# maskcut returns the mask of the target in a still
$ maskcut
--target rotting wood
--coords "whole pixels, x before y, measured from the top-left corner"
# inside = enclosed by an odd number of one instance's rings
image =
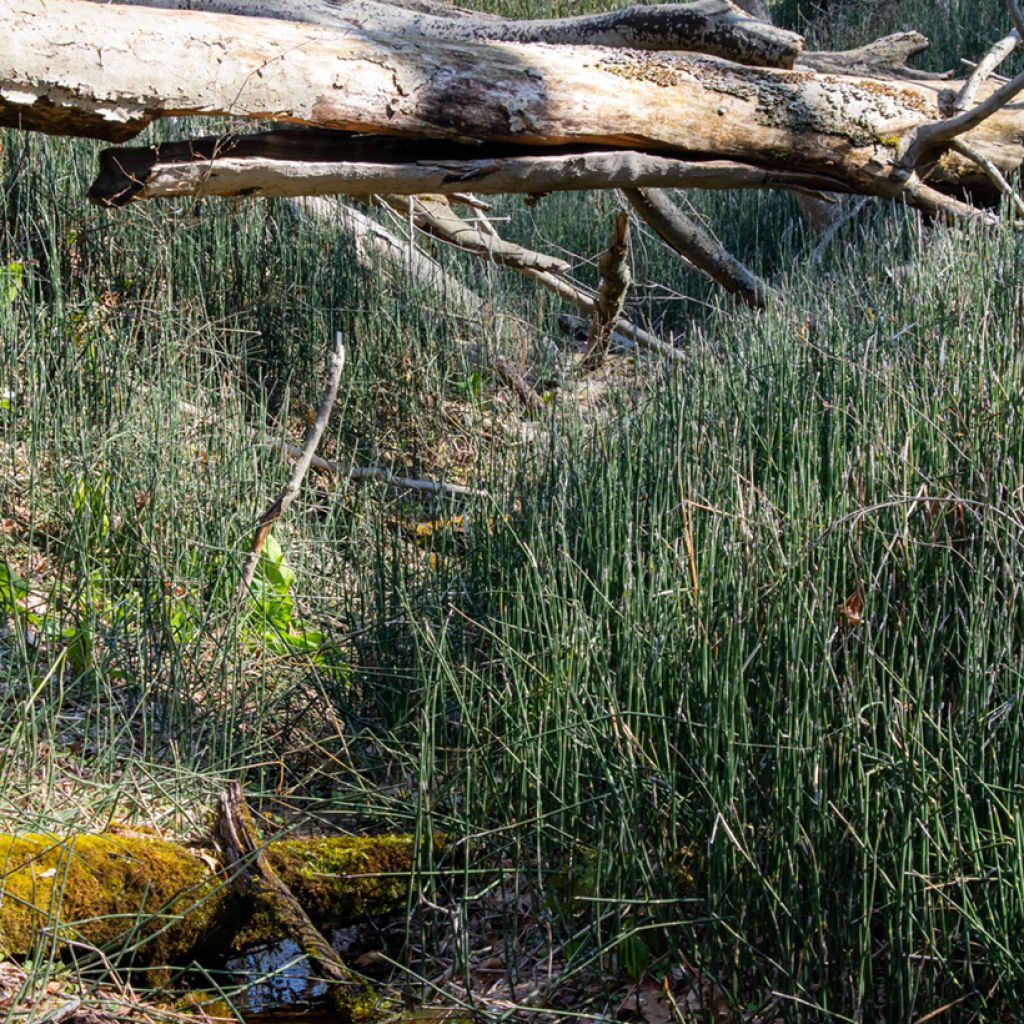
[[[629,221],[628,210],[622,209],[616,214],[609,246],[601,255],[598,261],[598,268],[601,280],[599,291],[595,301],[591,324],[588,332],[586,352],[580,367],[585,370],[592,370],[602,365],[607,354],[613,332],[621,316],[631,278],[630,270],[627,261],[629,250]]]
[[[330,984],[330,1006],[342,1024],[369,1020],[381,1007],[381,999],[369,984],[346,966],[272,865],[254,830],[252,818],[238,782],[232,782],[220,797],[216,833],[235,890],[245,899],[261,898],[269,904],[272,914],[281,927],[307,956],[314,973]]]
[[[0,836],[0,860],[5,865],[0,884],[0,956],[29,956],[45,931],[60,948],[62,940],[81,941],[94,947],[131,948],[140,964],[162,965],[279,940],[285,934],[260,900],[242,900],[208,852],[139,832],[65,835],[33,834]],[[404,905],[409,874],[415,861],[416,840],[409,836],[290,838],[271,841],[265,851],[270,864],[323,931],[343,927],[370,916],[389,913]]]

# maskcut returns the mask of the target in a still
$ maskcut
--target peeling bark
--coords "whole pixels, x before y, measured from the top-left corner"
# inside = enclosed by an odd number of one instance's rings
[[[367,34],[263,19],[100,5],[79,0],[0,0],[0,12],[9,28],[7,48],[0,54],[0,123],[123,139],[158,116],[189,113],[286,120],[338,130],[529,146],[596,145],[670,153],[675,157],[724,159],[829,179],[826,189],[897,195],[903,186],[892,179],[901,140],[919,124],[943,119],[944,94],[939,83],[893,81],[740,66],[706,57],[568,46],[462,43]],[[1024,158],[1024,111],[1015,103],[974,127],[964,141],[1008,177]],[[931,188],[994,190],[988,175],[965,156],[948,149],[929,174]]]

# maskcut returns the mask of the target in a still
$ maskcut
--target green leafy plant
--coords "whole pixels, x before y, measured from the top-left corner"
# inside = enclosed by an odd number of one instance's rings
[[[25,264],[21,261],[13,261],[0,266],[0,305],[11,305],[22,291],[25,281]]]
[[[277,539],[271,533],[266,539],[250,590],[251,607],[243,628],[248,639],[257,641],[273,653],[281,655],[298,654],[307,655],[319,667],[336,669],[343,664],[336,646],[330,643],[321,630],[311,628],[302,622],[297,612],[293,591],[296,575]]]

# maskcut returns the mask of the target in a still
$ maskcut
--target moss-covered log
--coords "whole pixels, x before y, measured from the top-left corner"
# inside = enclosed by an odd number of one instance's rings
[[[242,898],[206,851],[197,851],[156,837],[110,834],[0,836],[0,956],[30,954],[40,939],[52,936],[85,942],[93,946],[136,949],[140,962],[164,965],[212,951],[237,950],[283,937],[275,914],[261,897]],[[317,925],[328,932],[371,915],[394,911],[404,903],[408,878],[415,856],[415,842],[408,836],[297,838],[268,843],[266,858]]]

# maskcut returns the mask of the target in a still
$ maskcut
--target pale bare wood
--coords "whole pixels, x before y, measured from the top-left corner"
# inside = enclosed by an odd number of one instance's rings
[[[79,0],[0,0],[0,15],[9,31],[0,54],[0,122],[66,133],[82,132],[124,138],[158,116],[190,112],[299,121],[334,129],[528,145],[602,145],[759,164],[839,180],[848,191],[897,195],[904,183],[891,179],[900,141],[921,124],[942,120],[938,83],[877,80],[742,66],[683,54],[626,52],[584,47],[464,43],[382,36],[262,19],[97,4]],[[1024,111],[998,108],[973,129],[968,143],[1009,177],[1024,158]],[[928,178],[933,188],[993,188],[987,176],[973,162],[958,155],[939,164]]]
[[[957,150],[979,165],[987,173],[1002,195],[1009,199],[1017,217],[1024,218],[1024,201],[1012,186],[994,165],[980,154],[976,153],[961,139],[954,139],[951,145]]]
[[[591,45],[653,50],[685,50],[706,53],[755,66],[792,67],[803,48],[803,39],[797,34],[746,16],[742,7],[725,0],[690,0],[680,3],[645,6],[635,5],[606,12],[565,18],[513,20],[421,0],[382,2],[375,0],[119,0],[134,6],[278,19],[377,34],[415,35],[452,41],[540,43],[555,45]]]
[[[342,194],[361,198],[381,194],[458,194],[471,186],[477,195],[640,187],[843,189],[845,183],[829,174],[765,167],[729,160],[691,160],[669,154],[586,147],[514,147],[488,144],[469,146],[456,143],[349,137],[341,133],[304,129],[285,129],[248,135],[231,134],[151,147],[106,149],[100,153],[100,170],[88,196],[101,205],[117,206],[138,200],[192,196],[312,196]]]
[[[992,76],[995,70],[1013,51],[1020,41],[1021,37],[1015,29],[992,47],[974,68],[967,81],[959,92],[953,105],[954,110],[962,112],[970,109],[974,104],[977,92],[981,85]]]

